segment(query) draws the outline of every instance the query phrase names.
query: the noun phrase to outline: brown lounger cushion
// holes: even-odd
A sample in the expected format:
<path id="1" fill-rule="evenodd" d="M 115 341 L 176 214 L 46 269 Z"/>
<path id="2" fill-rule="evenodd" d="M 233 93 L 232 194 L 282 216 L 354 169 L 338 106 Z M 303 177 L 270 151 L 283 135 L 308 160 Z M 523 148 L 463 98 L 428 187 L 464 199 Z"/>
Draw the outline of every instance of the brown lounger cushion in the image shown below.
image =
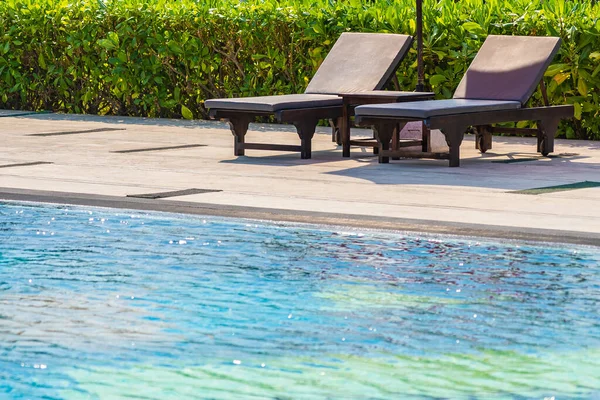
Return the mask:
<path id="1" fill-rule="evenodd" d="M 494 100 L 511 100 L 518 101 L 524 104 L 532 95 L 559 48 L 562 39 L 555 37 L 501 36 L 489 35 L 483 44 L 462 79 L 454 94 L 453 98 L 483 99 Z"/>
<path id="2" fill-rule="evenodd" d="M 213 99 L 205 101 L 205 107 L 211 109 L 236 110 L 255 112 L 266 112 L 273 113 L 281 110 L 333 106 L 342 106 L 342 98 L 336 95 L 310 94 L 291 94 L 289 95 L 281 95 L 239 98 L 221 99 Z"/>
<path id="3" fill-rule="evenodd" d="M 360 106 L 355 109 L 355 115 L 360 116 L 369 116 L 399 118 L 408 118 L 425 119 L 430 117 L 454 114 L 461 114 L 503 110 L 517 109 L 521 107 L 521 102 L 515 101 L 481 100 L 461 99 L 450 99 L 446 100 L 440 100 L 424 101 L 367 105 Z"/>
<path id="4" fill-rule="evenodd" d="M 353 33 L 346 32 L 341 34 L 310 82 L 305 93 L 335 94 L 350 93 L 382 89 L 394 72 L 397 66 L 408 50 L 412 41 L 412 36 L 395 34 Z"/>

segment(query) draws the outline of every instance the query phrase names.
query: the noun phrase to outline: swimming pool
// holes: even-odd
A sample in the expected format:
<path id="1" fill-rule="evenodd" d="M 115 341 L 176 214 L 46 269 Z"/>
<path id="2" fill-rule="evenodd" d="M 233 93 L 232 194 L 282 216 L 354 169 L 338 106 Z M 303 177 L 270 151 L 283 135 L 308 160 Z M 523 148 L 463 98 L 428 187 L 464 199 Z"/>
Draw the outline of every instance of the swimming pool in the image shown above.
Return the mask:
<path id="1" fill-rule="evenodd" d="M 280 399 L 345 398 L 349 399 L 430 398 L 544 398 L 571 399 L 600 398 L 600 250 L 591 247 L 549 246 L 302 226 L 143 212 L 63 206 L 0 203 L 0 399 L 108 399 L 261 398 Z"/>

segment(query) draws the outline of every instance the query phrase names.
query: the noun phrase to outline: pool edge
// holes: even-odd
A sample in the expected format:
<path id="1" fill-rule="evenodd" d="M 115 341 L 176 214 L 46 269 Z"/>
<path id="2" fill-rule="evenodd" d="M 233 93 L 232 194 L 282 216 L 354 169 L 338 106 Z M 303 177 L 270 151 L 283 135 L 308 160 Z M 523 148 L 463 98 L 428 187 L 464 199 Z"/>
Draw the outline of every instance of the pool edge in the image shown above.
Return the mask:
<path id="1" fill-rule="evenodd" d="M 415 232 L 476 237 L 585 245 L 600 247 L 600 234 L 587 232 L 476 224 L 376 216 L 276 209 L 167 200 L 161 200 L 78 193 L 8 188 L 0 188 L 0 201 L 21 201 L 128 209 L 186 214 L 229 217 L 323 225 L 347 226 L 357 228 Z"/>

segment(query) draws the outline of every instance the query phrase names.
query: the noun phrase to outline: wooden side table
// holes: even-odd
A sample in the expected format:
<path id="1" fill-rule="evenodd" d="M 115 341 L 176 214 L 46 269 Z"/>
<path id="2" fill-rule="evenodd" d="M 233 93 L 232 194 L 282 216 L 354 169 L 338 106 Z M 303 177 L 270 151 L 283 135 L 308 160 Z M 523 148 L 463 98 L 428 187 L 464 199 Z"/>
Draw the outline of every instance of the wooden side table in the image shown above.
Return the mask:
<path id="1" fill-rule="evenodd" d="M 343 100 L 343 112 L 339 129 L 343 153 L 343 157 L 350 157 L 350 145 L 372 147 L 377 154 L 378 147 L 377 142 L 373 139 L 367 139 L 351 140 L 350 135 L 350 118 L 354 113 L 354 108 L 359 105 L 401 102 L 430 100 L 434 99 L 434 92 L 429 92 L 384 91 L 370 91 L 351 93 L 344 93 L 339 95 Z M 400 147 L 404 147 L 413 146 L 421 144 L 424 152 L 430 151 L 429 130 L 423 125 L 423 133 L 422 140 L 401 142 L 399 136 L 400 132 L 397 128 L 392 139 L 392 149 L 396 150 Z"/>

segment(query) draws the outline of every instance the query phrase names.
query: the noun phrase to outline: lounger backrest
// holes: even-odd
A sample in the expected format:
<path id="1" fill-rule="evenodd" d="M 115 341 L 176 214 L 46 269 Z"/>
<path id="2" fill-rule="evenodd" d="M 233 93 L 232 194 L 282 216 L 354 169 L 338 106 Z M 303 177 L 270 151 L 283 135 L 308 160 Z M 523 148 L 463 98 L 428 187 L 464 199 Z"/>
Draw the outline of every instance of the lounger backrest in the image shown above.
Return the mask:
<path id="1" fill-rule="evenodd" d="M 495 36 L 490 34 L 485 41 L 463 77 L 454 94 L 453 98 L 520 101 L 524 105 L 535 90 L 547 68 L 560 47 L 561 39 L 556 37 Z"/>
<path id="2" fill-rule="evenodd" d="M 316 94 L 339 94 L 382 89 L 394 72 L 410 47 L 412 40 L 411 36 L 395 34 L 367 33 L 350 33 L 346 32 L 341 35 L 332 48 L 307 87 L 305 93 Z"/>

